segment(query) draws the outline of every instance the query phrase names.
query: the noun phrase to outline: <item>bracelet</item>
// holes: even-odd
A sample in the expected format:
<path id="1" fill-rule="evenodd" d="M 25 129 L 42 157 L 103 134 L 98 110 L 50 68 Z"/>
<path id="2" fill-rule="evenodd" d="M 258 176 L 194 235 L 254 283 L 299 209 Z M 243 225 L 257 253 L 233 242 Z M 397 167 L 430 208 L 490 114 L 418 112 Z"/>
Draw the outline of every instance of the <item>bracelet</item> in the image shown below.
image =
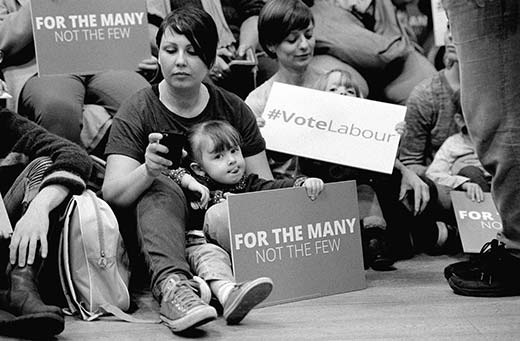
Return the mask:
<path id="1" fill-rule="evenodd" d="M 174 182 L 180 186 L 182 186 L 182 178 L 188 173 L 185 168 L 180 167 L 179 168 L 172 170 L 171 169 L 168 173 L 168 177 L 174 181 Z"/>

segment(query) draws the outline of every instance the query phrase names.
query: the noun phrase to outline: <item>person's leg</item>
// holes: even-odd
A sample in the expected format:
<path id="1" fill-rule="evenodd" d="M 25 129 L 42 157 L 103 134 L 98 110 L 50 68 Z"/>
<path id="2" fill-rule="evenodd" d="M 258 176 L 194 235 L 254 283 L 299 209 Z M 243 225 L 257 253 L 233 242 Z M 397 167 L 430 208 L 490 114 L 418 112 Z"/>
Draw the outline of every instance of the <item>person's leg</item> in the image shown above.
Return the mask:
<path id="1" fill-rule="evenodd" d="M 155 179 L 151 186 L 139 199 L 136 207 L 137 225 L 137 238 L 147 266 L 151 275 L 151 286 L 153 295 L 160 302 L 160 318 L 174 331 L 178 332 L 204 324 L 215 319 L 217 315 L 216 310 L 204 302 L 196 294 L 198 283 L 192 280 L 192 275 L 186 257 L 185 242 L 185 224 L 188 212 L 186 199 L 180 187 L 165 176 Z"/>
<path id="2" fill-rule="evenodd" d="M 203 230 L 205 234 L 207 239 L 211 242 L 218 245 L 224 249 L 228 254 L 231 254 L 231 248 L 229 226 L 229 219 L 228 215 L 227 202 L 221 202 L 210 207 L 207 211 L 204 219 L 204 223 Z"/>
<path id="3" fill-rule="evenodd" d="M 152 294 L 160 301 L 162 283 L 172 274 L 176 274 L 182 279 L 191 279 L 192 275 L 185 256 L 185 224 L 188 213 L 186 199 L 181 189 L 172 181 L 160 175 L 138 201 L 136 208 L 137 224 L 137 237 L 144 254 L 145 260 L 151 275 Z"/>
<path id="4" fill-rule="evenodd" d="M 467 166 L 463 168 L 458 172 L 458 175 L 463 176 L 469 178 L 471 182 L 478 184 L 484 192 L 490 192 L 491 187 L 489 181 L 485 176 L 484 172 L 479 168 L 474 166 Z"/>
<path id="5" fill-rule="evenodd" d="M 502 244 L 493 242 L 478 263 L 465 262 L 470 267 L 475 266 L 475 271 L 454 273 L 448 280 L 451 287 L 456 293 L 475 296 L 503 296 L 520 294 L 520 280 L 516 274 L 520 269 L 520 209 L 518 205 L 520 198 L 518 187 L 520 183 L 520 88 L 520 8 L 517 0 L 491 1 L 487 0 L 457 1 L 444 1 L 458 54 L 461 73 L 461 94 L 464 116 L 478 156 L 484 166 L 492 175 L 492 193 L 503 224 L 503 231 L 496 236 Z"/>
<path id="6" fill-rule="evenodd" d="M 82 120 L 82 112 L 85 96 L 85 88 L 84 77 L 73 75 L 54 75 L 39 77 L 35 76 L 29 79 L 26 83 L 20 95 L 20 105 L 19 110 L 21 114 L 25 115 L 51 132 L 81 145 L 80 135 Z"/>
<path id="7" fill-rule="evenodd" d="M 64 319 L 60 307 L 45 304 L 40 295 L 40 288 L 37 284 L 40 272 L 44 264 L 43 259 L 38 256 L 39 252 L 37 251 L 34 263 L 23 267 L 16 265 L 8 265 L 6 272 L 7 276 L 7 282 L 4 290 L 0 290 L 0 307 L 13 315 L 0 320 L 0 333 L 9 332 L 11 336 L 34 337 L 48 337 L 59 334 L 64 328 Z M 49 157 L 42 157 L 34 160 L 25 168 L 15 181 L 5 196 L 6 209 L 14 226 L 17 220 L 18 221 L 38 192 L 44 173 L 53 164 Z M 53 259 L 56 244 L 51 241 L 59 233 L 58 212 L 53 210 L 49 218 L 49 229 L 48 233 L 49 249 L 49 257 Z M 17 330 L 18 326 L 23 326 L 26 328 Z M 1 272 L 5 270 L 3 263 Z"/>
<path id="8" fill-rule="evenodd" d="M 192 232 L 197 233 L 203 231 L 190 231 L 187 236 L 189 248 L 187 246 L 187 257 L 194 272 L 209 284 L 211 290 L 216 297 L 223 308 L 223 315 L 228 324 L 237 324 L 257 305 L 268 297 L 273 287 L 273 283 L 271 279 L 266 277 L 262 277 L 240 283 L 236 283 L 235 279 L 232 273 L 231 262 L 229 254 L 220 247 L 214 244 L 206 242 L 204 237 L 202 243 L 200 237 L 193 237 Z M 193 245 L 189 244 L 194 241 Z"/>
<path id="9" fill-rule="evenodd" d="M 85 104 L 96 104 L 104 107 L 110 116 L 114 116 L 122 102 L 141 89 L 151 85 L 139 73 L 131 71 L 118 71 L 112 70 L 97 73 L 87 77 L 86 86 L 86 93 Z"/>

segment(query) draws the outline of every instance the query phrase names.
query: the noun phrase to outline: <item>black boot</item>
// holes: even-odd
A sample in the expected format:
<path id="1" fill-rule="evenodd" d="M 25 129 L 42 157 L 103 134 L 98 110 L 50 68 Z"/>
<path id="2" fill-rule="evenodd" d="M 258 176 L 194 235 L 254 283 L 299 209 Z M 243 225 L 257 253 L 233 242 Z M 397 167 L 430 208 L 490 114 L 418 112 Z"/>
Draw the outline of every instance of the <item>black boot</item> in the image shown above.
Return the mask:
<path id="1" fill-rule="evenodd" d="M 0 292 L 0 308 L 14 315 L 16 318 L 11 320 L 11 324 L 16 324 L 26 326 L 18 331 L 17 336 L 36 338 L 43 338 L 59 334 L 64 330 L 64 319 L 62 311 L 59 307 L 47 305 L 41 300 L 37 285 L 37 265 L 27 265 L 24 267 L 14 266 L 8 273 L 9 285 L 7 290 Z M 10 330 L 9 321 L 3 323 L 5 329 Z"/>
<path id="2" fill-rule="evenodd" d="M 364 263 L 367 270 L 370 266 L 373 270 L 380 271 L 388 271 L 397 270 L 393 266 L 394 260 L 390 253 L 390 250 L 386 236 L 386 231 L 378 227 L 370 227 L 368 228 L 363 228 L 361 231 Z"/>

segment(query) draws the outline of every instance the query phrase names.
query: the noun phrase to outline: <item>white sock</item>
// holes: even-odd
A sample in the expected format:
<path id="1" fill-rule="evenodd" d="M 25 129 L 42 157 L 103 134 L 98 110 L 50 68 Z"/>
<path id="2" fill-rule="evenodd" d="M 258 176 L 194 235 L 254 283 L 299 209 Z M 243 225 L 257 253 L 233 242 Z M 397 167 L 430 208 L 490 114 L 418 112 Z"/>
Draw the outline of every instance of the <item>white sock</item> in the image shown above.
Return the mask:
<path id="1" fill-rule="evenodd" d="M 217 298 L 219 302 L 223 305 L 224 305 L 231 291 L 234 287 L 236 283 L 225 280 L 214 280 L 209 282 L 210 287 L 212 292 Z"/>

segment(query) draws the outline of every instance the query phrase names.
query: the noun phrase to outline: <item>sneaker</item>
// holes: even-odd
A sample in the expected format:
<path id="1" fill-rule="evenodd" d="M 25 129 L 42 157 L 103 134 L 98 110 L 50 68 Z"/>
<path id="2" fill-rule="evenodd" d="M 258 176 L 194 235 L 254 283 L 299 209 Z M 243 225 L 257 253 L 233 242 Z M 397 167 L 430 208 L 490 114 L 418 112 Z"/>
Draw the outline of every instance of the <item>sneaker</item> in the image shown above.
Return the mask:
<path id="1" fill-rule="evenodd" d="M 203 301 L 196 293 L 200 285 L 196 280 L 184 280 L 176 281 L 173 279 L 168 279 L 163 288 L 163 296 L 160 308 L 160 319 L 165 322 L 169 328 L 176 332 L 179 332 L 205 324 L 217 318 L 217 313 L 215 309 Z"/>
<path id="2" fill-rule="evenodd" d="M 236 284 L 230 293 L 224 305 L 223 315 L 228 324 L 237 324 L 257 305 L 268 297 L 273 288 L 273 283 L 271 279 L 266 277 L 261 277 L 254 280 Z"/>
<path id="3" fill-rule="evenodd" d="M 448 276 L 448 282 L 453 291 L 457 294 L 466 296 L 489 297 L 499 297 L 520 295 L 520 277 L 517 275 L 520 270 L 520 259 L 514 256 L 496 239 L 484 245 L 478 258 L 468 261 L 461 262 L 450 265 L 445 270 L 445 277 Z"/>

